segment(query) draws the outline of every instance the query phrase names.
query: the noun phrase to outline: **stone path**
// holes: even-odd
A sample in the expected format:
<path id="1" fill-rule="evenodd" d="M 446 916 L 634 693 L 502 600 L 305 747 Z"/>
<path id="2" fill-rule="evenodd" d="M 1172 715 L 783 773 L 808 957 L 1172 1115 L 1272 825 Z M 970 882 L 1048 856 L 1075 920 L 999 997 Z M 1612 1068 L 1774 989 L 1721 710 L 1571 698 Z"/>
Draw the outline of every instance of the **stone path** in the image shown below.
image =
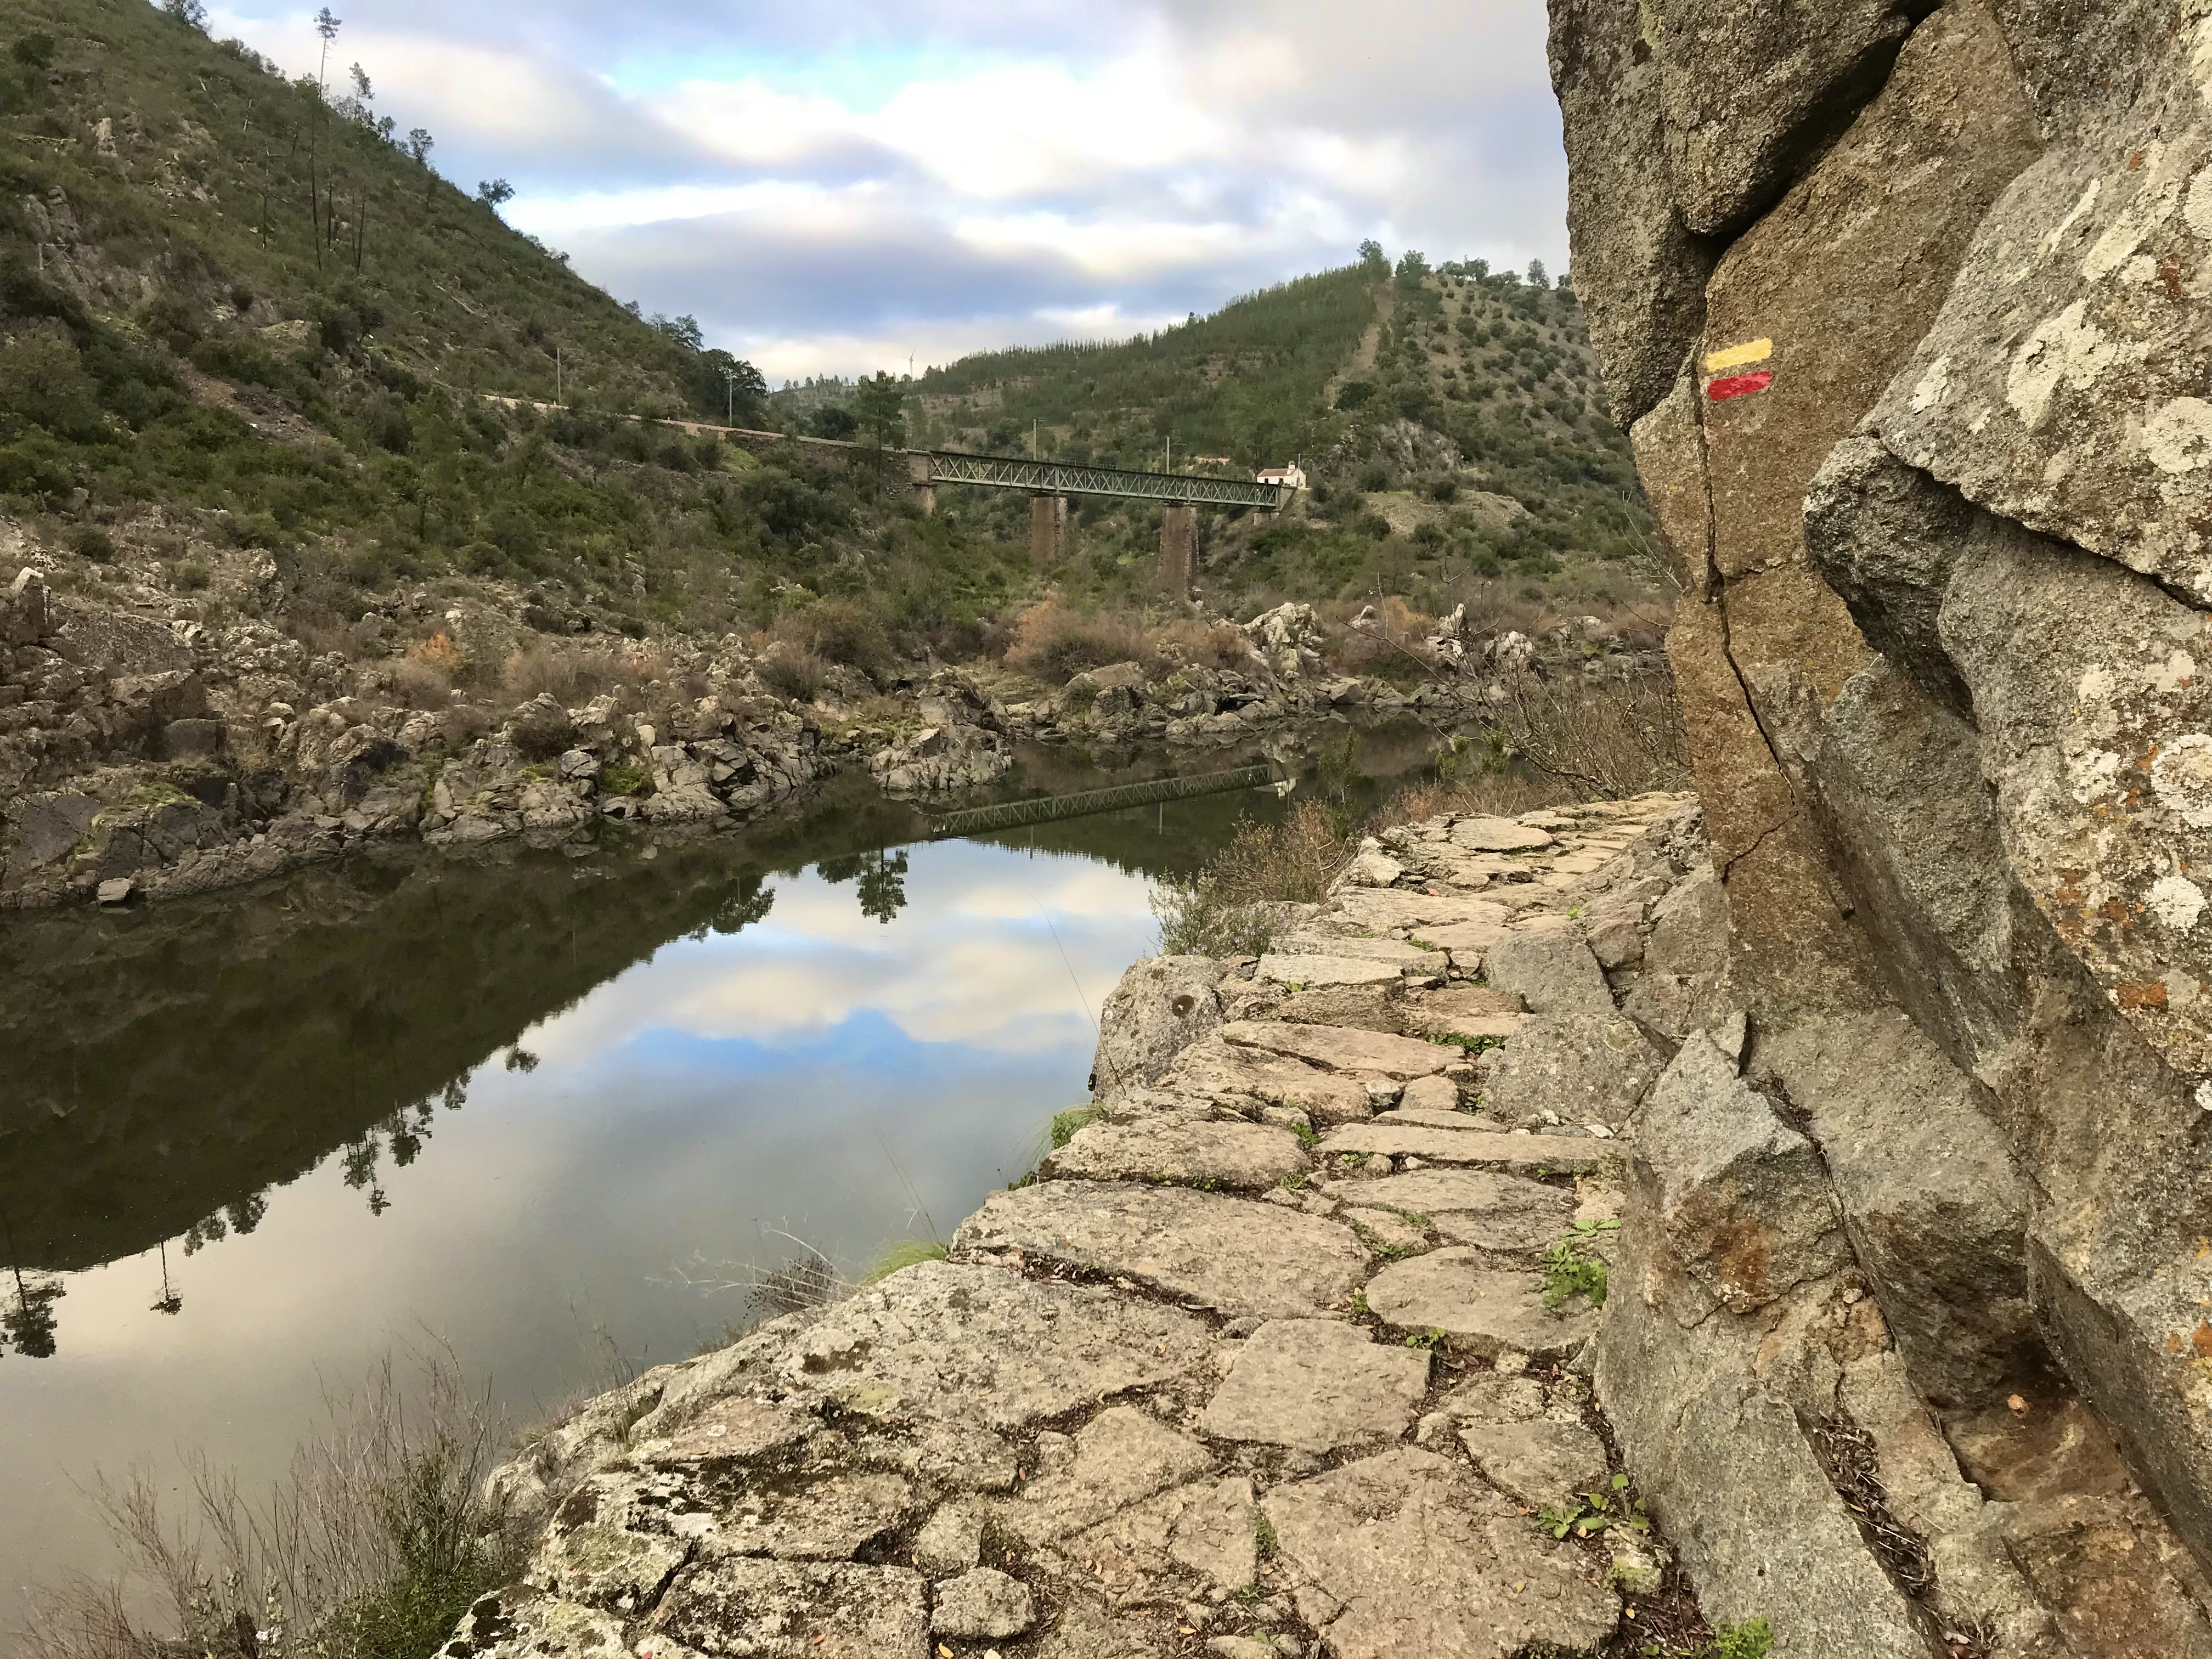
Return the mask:
<path id="1" fill-rule="evenodd" d="M 1260 960 L 1140 963 L 1109 1001 L 1096 1084 L 1103 1115 L 957 1228 L 947 1261 L 925 1263 L 594 1401 L 494 1476 L 494 1489 L 543 1526 L 524 1581 L 473 1608 L 444 1654 L 805 1659 L 1129 1659 L 1157 1655 L 1503 1659 L 1540 1646 L 1583 1650 L 1619 1631 L 1657 1577 L 1653 1544 L 1559 1541 L 1534 1516 L 1613 1473 L 1589 1384 L 1573 1365 L 1598 1322 L 1583 1297 L 1547 1306 L 1544 1260 L 1571 1227 L 1619 1214 L 1619 1131 L 1662 1060 L 1616 1009 L 1650 904 L 1681 875 L 1695 809 L 1675 797 L 1499 819 L 1439 819 L 1370 844 L 1337 891 Z M 1629 921 L 1603 966 L 1578 915 L 1593 892 Z"/>

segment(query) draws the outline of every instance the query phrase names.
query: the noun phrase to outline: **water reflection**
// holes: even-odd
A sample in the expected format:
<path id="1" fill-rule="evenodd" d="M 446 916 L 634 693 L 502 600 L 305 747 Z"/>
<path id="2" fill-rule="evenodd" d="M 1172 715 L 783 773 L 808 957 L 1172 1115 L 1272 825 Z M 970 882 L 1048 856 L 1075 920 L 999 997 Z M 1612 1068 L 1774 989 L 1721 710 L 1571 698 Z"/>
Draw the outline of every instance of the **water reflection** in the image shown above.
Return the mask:
<path id="1" fill-rule="evenodd" d="M 813 817 L 750 835 L 586 855 L 497 848 L 477 859 L 376 859 L 310 872 L 273 890 L 115 916 L 35 916 L 0 929 L 0 1463 L 13 1477 L 0 1511 L 0 1630 L 15 1622 L 18 1585 L 103 1558 L 75 1481 L 195 1445 L 253 1482 L 278 1472 L 330 1387 L 349 1382 L 392 1345 L 436 1336 L 526 1419 L 592 1381 L 584 1332 L 649 1363 L 693 1351 L 743 1314 L 744 1264 L 781 1260 L 799 1237 L 852 1268 L 896 1239 L 943 1230 L 1031 1164 L 1048 1115 L 1081 1096 L 1093 1038 L 1089 1013 L 1152 937 L 1145 878 L 1201 860 L 1241 812 L 1284 810 L 1270 796 L 1207 797 L 967 842 L 887 848 L 912 815 L 858 789 L 823 799 Z M 1056 792 L 1099 781 L 1058 756 L 1025 781 Z M 1370 752 L 1370 772 L 1419 763 L 1419 738 Z"/>

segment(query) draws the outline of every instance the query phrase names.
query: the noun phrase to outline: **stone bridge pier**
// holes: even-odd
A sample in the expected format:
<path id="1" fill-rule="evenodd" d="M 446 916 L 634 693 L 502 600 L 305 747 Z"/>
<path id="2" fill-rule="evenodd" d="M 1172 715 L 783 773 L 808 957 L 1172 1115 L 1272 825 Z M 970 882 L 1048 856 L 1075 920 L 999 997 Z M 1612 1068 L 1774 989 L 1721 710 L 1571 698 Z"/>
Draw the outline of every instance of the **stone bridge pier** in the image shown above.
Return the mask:
<path id="1" fill-rule="evenodd" d="M 1163 509 L 1159 562 L 1159 584 L 1163 592 L 1183 599 L 1190 597 L 1195 572 L 1196 538 L 1196 509 L 1189 504 L 1169 504 Z"/>
<path id="2" fill-rule="evenodd" d="M 1069 502 L 1064 495 L 1037 495 L 1031 497 L 1030 551 L 1033 562 L 1040 565 L 1060 562 L 1067 555 L 1068 543 Z"/>
<path id="3" fill-rule="evenodd" d="M 937 505 L 932 459 L 927 453 L 915 453 L 908 457 L 908 480 L 918 508 L 923 517 L 934 517 Z"/>

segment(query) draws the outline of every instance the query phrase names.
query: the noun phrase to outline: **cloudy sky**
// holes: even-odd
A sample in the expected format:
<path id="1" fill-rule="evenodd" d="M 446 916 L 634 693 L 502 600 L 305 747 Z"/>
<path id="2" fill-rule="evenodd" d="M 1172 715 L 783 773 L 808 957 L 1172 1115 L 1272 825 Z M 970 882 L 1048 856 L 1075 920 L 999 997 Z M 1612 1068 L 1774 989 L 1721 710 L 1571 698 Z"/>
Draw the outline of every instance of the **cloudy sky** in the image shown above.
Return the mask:
<path id="1" fill-rule="evenodd" d="M 1124 335 L 1212 308 L 1243 290 L 1347 260 L 1363 237 L 1446 258 L 1565 265 L 1564 163 L 1544 64 L 1542 0 L 775 0 L 332 1 L 343 21 L 331 68 L 362 63 L 384 112 L 437 136 L 434 163 L 464 187 L 501 175 L 517 186 L 509 221 L 572 254 L 577 270 L 650 312 L 696 315 L 712 342 L 751 357 L 772 379 L 923 365 L 1007 343 Z M 311 7 L 232 0 L 210 20 L 298 73 L 316 67 Z"/>

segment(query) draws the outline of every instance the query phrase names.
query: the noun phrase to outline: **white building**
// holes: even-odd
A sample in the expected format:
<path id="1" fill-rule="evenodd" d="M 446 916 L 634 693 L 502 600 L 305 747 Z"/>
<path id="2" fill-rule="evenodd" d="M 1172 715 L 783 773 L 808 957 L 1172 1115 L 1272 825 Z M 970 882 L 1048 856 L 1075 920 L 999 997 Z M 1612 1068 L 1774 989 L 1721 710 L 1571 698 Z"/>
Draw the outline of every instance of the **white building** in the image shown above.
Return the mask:
<path id="1" fill-rule="evenodd" d="M 1302 469 L 1295 464 L 1287 466 L 1261 471 L 1255 476 L 1255 482 L 1285 487 L 1295 491 L 1307 489 L 1307 477 Z"/>

